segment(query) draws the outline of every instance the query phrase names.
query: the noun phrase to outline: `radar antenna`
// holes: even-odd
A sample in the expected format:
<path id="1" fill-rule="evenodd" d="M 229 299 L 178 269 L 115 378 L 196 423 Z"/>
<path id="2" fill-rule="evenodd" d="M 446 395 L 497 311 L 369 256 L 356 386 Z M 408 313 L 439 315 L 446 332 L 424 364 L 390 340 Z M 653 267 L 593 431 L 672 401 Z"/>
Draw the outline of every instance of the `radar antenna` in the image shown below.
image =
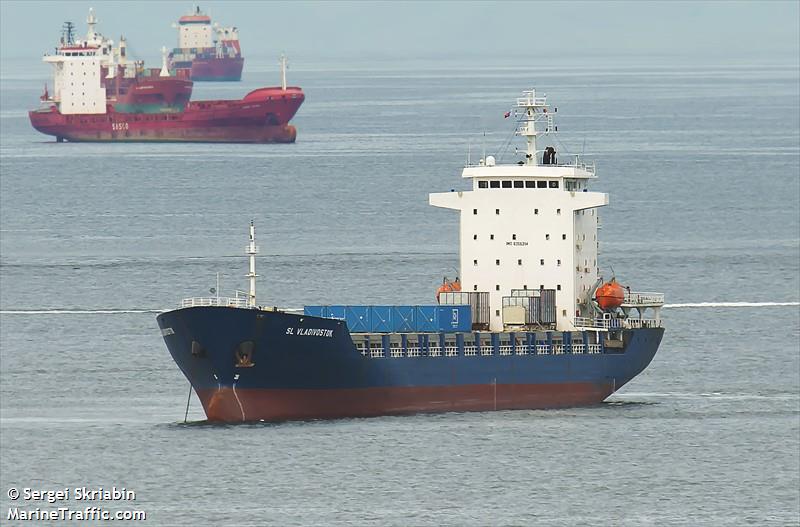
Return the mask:
<path id="1" fill-rule="evenodd" d="M 62 27 L 62 36 L 61 40 L 62 44 L 66 46 L 73 45 L 75 41 L 74 38 L 74 24 L 69 21 L 65 21 Z"/>

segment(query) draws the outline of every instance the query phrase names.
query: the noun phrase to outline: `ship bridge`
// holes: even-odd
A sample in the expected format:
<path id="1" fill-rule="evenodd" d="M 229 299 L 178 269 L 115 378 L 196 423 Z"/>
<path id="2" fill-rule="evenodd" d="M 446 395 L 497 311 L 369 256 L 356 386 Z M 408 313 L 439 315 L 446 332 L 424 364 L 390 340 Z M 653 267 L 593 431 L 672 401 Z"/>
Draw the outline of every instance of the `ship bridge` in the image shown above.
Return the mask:
<path id="1" fill-rule="evenodd" d="M 556 329 L 564 331 L 575 330 L 575 317 L 591 315 L 590 299 L 593 286 L 598 279 L 598 208 L 608 204 L 608 194 L 589 191 L 588 182 L 596 178 L 594 165 L 583 163 L 576 157 L 573 164 L 558 164 L 554 147 L 537 150 L 536 137 L 554 132 L 555 127 L 545 99 L 531 90 L 517 101 L 517 135 L 525 137 L 527 144 L 524 159 L 515 164 L 497 165 L 493 156 L 485 156 L 478 164 L 465 166 L 461 176 L 472 180 L 472 190 L 430 194 L 429 201 L 431 205 L 460 211 L 460 276 L 463 291 L 489 292 L 490 301 L 490 329 L 495 332 L 504 330 L 504 312 L 508 298 L 525 290 L 551 290 L 555 292 Z"/>

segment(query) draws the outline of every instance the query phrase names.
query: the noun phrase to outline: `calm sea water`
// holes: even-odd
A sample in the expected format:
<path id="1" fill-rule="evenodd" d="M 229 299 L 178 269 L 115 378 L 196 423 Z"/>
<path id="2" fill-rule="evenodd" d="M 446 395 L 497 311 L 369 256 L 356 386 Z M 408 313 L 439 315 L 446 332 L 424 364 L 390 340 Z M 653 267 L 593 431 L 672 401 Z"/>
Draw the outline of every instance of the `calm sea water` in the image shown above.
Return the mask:
<path id="1" fill-rule="evenodd" d="M 31 129 L 25 111 L 34 105 L 49 72 L 42 64 L 3 62 L 0 89 L 0 511 L 4 525 L 10 505 L 7 488 L 124 487 L 136 491 L 136 502 L 104 504 L 110 509 L 145 509 L 149 525 L 702 525 L 797 525 L 800 521 L 800 84 L 797 64 L 578 63 L 556 66 L 445 62 L 295 65 L 289 79 L 305 88 L 307 99 L 294 121 L 299 131 L 295 145 L 189 145 L 57 144 Z M 223 294 L 244 288 L 246 228 L 252 217 L 257 225 L 260 302 L 292 307 L 310 303 L 428 303 L 443 275 L 454 276 L 458 258 L 456 214 L 427 206 L 427 193 L 464 187 L 459 175 L 468 152 L 514 155 L 498 151 L 513 132 L 503 114 L 522 90 L 534 86 L 548 93 L 558 111 L 561 151 L 584 152 L 598 163 L 598 189 L 611 193 L 611 205 L 602 211 L 601 265 L 635 289 L 664 291 L 670 304 L 712 303 L 707 307 L 665 308 L 667 332 L 659 353 L 646 371 L 603 405 L 582 409 L 437 415 L 261 425 L 208 426 L 197 400 L 192 397 L 188 424 L 182 424 L 189 385 L 169 357 L 155 322 L 155 311 L 173 307 L 182 297 L 207 295 L 220 271 Z M 239 97 L 253 87 L 276 82 L 266 62 L 250 66 L 243 83 L 197 85 L 194 98 Z M 791 303 L 726 308 L 726 302 Z"/>

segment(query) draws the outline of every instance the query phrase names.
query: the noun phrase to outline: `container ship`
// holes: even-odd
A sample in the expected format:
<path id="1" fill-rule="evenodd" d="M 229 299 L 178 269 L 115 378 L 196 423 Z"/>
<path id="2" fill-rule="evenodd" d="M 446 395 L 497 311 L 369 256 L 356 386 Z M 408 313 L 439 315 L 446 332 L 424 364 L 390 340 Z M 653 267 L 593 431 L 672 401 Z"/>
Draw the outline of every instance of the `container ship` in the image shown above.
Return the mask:
<path id="1" fill-rule="evenodd" d="M 174 26 L 178 31 L 178 46 L 171 51 L 168 57 L 170 68 L 179 71 L 185 71 L 193 81 L 240 81 L 244 63 L 239 42 L 238 29 L 234 27 L 221 27 L 217 24 L 212 24 L 210 17 L 195 6 L 194 12 L 181 17 Z"/>
<path id="2" fill-rule="evenodd" d="M 461 175 L 471 190 L 429 194 L 430 205 L 459 211 L 460 278 L 441 284 L 437 303 L 392 305 L 306 305 L 302 310 L 260 306 L 256 300 L 255 229 L 251 221 L 249 241 L 249 291 L 240 296 L 184 299 L 179 308 L 158 314 L 157 321 L 169 352 L 194 389 L 209 420 L 227 422 L 323 419 L 438 412 L 553 408 L 599 404 L 649 366 L 664 333 L 660 315 L 664 294 L 632 291 L 615 280 L 601 278 L 598 261 L 598 211 L 608 203 L 608 194 L 588 190 L 596 176 L 594 164 L 584 163 L 577 155 L 571 163 L 560 163 L 553 145 L 537 150 L 537 143 L 556 130 L 546 98 L 531 90 L 515 101 L 516 134 L 526 140 L 525 156 L 510 164 L 498 164 L 492 155 L 466 165 Z"/>
<path id="3" fill-rule="evenodd" d="M 53 90 L 51 95 L 46 85 L 39 107 L 28 114 L 33 128 L 45 134 L 55 136 L 57 141 L 116 141 L 260 143 L 293 143 L 296 139 L 296 128 L 288 123 L 305 100 L 301 87 L 287 86 L 284 59 L 281 76 L 281 86 L 257 88 L 238 100 L 190 101 L 193 83 L 186 72 L 168 70 L 166 50 L 162 48 L 162 68 L 146 69 L 142 61 L 128 61 L 126 40 L 122 37 L 117 45 L 95 31 L 96 19 L 91 9 L 87 19 L 88 33 L 84 39 L 75 39 L 73 24 L 66 22 L 61 40 L 53 55 L 45 55 L 43 60 L 54 67 Z"/>

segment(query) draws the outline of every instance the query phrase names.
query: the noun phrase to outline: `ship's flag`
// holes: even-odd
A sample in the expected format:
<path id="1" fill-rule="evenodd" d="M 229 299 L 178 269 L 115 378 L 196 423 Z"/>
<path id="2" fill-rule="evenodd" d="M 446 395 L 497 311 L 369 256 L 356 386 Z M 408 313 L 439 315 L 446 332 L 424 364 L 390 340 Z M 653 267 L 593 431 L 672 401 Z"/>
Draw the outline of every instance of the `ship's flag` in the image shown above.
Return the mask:
<path id="1" fill-rule="evenodd" d="M 508 118 L 511 114 L 510 110 L 509 112 L 508 110 L 506 113 L 505 111 L 504 118 Z"/>

